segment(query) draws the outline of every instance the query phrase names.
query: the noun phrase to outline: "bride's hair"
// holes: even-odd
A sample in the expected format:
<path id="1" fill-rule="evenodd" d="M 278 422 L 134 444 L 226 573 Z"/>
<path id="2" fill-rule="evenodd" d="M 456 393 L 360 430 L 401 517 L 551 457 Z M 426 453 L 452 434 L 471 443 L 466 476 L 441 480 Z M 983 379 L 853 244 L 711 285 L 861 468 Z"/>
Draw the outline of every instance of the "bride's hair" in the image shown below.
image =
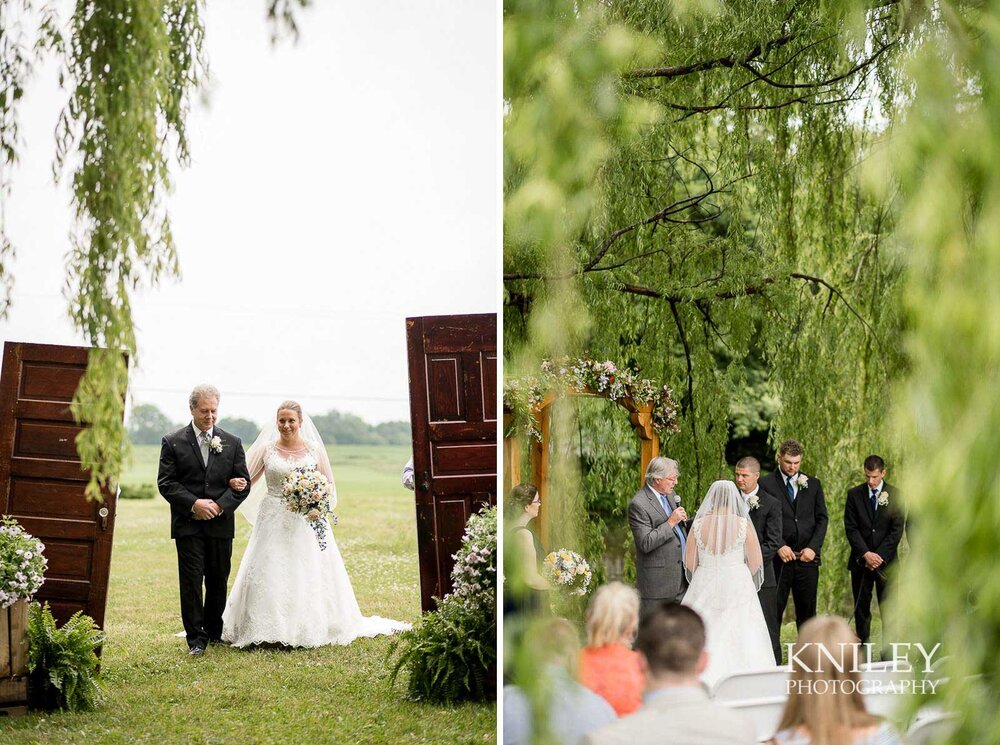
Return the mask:
<path id="1" fill-rule="evenodd" d="M 282 410 L 291 410 L 297 413 L 300 424 L 303 420 L 303 413 L 300 405 L 295 400 L 286 400 L 279 405 L 276 414 Z"/>

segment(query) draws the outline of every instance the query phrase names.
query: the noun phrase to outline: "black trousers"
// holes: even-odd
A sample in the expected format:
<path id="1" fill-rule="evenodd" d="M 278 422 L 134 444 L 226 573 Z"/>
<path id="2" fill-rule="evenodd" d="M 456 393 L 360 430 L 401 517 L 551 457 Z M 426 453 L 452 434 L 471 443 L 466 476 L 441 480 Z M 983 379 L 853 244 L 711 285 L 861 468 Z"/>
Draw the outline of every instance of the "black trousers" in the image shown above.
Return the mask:
<path id="1" fill-rule="evenodd" d="M 178 570 L 182 619 L 189 647 L 198 646 L 205 647 L 209 640 L 217 640 L 221 638 L 228 579 L 230 574 L 233 539 L 198 536 L 184 536 L 175 539 L 178 561 Z"/>
<path id="2" fill-rule="evenodd" d="M 871 621 L 871 605 L 873 590 L 877 593 L 878 603 L 883 615 L 883 649 L 887 648 L 884 639 L 884 622 L 885 618 L 884 603 L 888 590 L 884 572 L 871 571 L 866 569 L 851 569 L 852 592 L 855 602 L 855 618 L 856 632 L 861 642 L 865 643 L 869 640 Z"/>
<path id="3" fill-rule="evenodd" d="M 811 563 L 803 563 L 795 560 L 785 563 L 775 557 L 775 572 L 777 583 L 777 593 L 775 618 L 779 628 L 790 593 L 794 602 L 797 628 L 816 615 L 819 564 Z"/>
<path id="4" fill-rule="evenodd" d="M 758 596 L 767 626 L 771 642 L 776 665 L 781 665 L 780 630 L 780 621 L 777 612 L 777 587 L 773 585 L 769 587 L 762 587 L 758 592 Z"/>

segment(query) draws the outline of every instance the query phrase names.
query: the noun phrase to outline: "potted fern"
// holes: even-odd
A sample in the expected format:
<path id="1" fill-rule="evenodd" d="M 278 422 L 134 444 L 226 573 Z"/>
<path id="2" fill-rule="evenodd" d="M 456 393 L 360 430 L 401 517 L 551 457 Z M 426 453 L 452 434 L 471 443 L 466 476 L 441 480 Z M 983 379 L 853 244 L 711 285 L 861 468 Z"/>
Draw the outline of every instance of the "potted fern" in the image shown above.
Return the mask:
<path id="1" fill-rule="evenodd" d="M 91 710 L 99 703 L 101 695 L 101 679 L 96 649 L 104 642 L 104 635 L 92 618 L 78 611 L 62 626 L 58 628 L 47 602 L 44 606 L 34 603 L 29 610 L 28 627 L 29 649 L 28 668 L 30 672 L 30 699 L 32 707 L 45 710 L 65 709 L 71 711 Z"/>

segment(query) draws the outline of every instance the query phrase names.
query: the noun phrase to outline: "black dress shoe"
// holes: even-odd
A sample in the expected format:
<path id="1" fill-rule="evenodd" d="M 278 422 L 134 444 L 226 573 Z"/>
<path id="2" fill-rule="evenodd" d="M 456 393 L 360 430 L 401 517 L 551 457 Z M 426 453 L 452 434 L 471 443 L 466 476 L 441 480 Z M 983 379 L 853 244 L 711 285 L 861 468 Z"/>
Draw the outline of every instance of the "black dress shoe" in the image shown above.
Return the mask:
<path id="1" fill-rule="evenodd" d="M 197 645 L 190 647 L 189 652 L 189 656 L 203 656 L 205 653 L 205 648 L 199 645 Z"/>
<path id="2" fill-rule="evenodd" d="M 230 646 L 230 643 L 220 638 L 212 638 L 208 640 L 208 646 Z"/>

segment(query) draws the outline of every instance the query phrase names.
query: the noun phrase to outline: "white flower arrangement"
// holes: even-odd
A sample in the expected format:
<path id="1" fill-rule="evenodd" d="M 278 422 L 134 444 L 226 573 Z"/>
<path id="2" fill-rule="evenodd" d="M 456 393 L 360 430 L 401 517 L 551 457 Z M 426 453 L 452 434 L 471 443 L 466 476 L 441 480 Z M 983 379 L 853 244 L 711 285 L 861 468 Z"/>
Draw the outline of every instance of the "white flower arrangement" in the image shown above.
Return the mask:
<path id="1" fill-rule="evenodd" d="M 325 518 L 335 505 L 335 496 L 329 480 L 313 466 L 304 466 L 295 469 L 286 476 L 283 482 L 282 498 L 287 510 L 304 517 L 316 535 L 321 550 L 325 550 L 327 522 Z M 338 522 L 336 516 L 332 514 L 331 521 L 334 525 Z"/>
<path id="2" fill-rule="evenodd" d="M 209 447 L 213 452 L 217 454 L 221 454 L 223 450 L 223 443 L 220 436 L 216 435 L 211 438 L 209 442 Z"/>
<path id="3" fill-rule="evenodd" d="M 497 507 L 491 507 L 473 515 L 469 518 L 459 551 L 451 557 L 456 561 L 451 573 L 452 589 L 450 595 L 461 599 L 462 603 L 470 608 L 480 608 L 489 613 L 495 613 L 497 578 Z"/>
<path id="4" fill-rule="evenodd" d="M 558 587 L 574 595 L 585 595 L 592 578 L 592 574 L 588 562 L 581 556 L 575 552 L 564 549 L 552 552 L 546 556 L 543 565 L 542 573 L 545 578 Z"/>
<path id="5" fill-rule="evenodd" d="M 807 489 L 809 484 L 808 478 L 805 474 L 799 473 L 796 479 L 795 483 L 799 490 L 803 490 Z"/>
<path id="6" fill-rule="evenodd" d="M 888 505 L 889 501 L 888 495 L 887 491 L 883 488 L 879 493 L 877 499 L 877 503 L 879 507 L 884 507 Z"/>
<path id="7" fill-rule="evenodd" d="M 748 505 L 750 510 L 757 510 L 760 506 L 760 500 L 759 493 L 755 493 L 747 498 Z"/>
<path id="8" fill-rule="evenodd" d="M 4 516 L 0 528 L 0 608 L 9 607 L 19 600 L 31 600 L 44 582 L 44 573 L 47 567 L 47 559 L 43 556 L 44 544 L 26 531 L 11 516 Z"/>

